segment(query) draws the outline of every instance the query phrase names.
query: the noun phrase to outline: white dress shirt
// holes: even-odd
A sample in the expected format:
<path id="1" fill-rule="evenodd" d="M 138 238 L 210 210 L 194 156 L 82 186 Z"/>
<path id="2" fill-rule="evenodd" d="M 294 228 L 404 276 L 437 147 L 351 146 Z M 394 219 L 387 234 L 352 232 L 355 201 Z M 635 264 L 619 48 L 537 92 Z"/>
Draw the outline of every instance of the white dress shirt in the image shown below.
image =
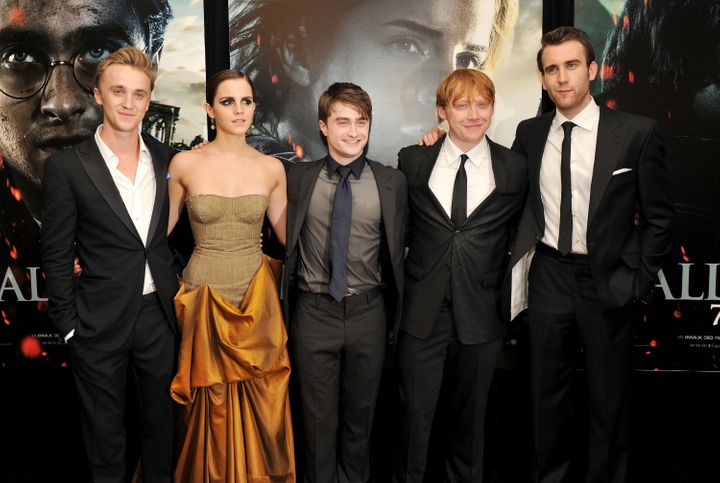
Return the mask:
<path id="1" fill-rule="evenodd" d="M 467 179 L 467 217 L 473 212 L 495 188 L 495 183 L 489 146 L 486 137 L 477 145 L 466 153 L 459 149 L 453 142 L 448 134 L 444 141 L 428 182 L 429 187 L 448 215 L 451 216 L 452 201 L 455 179 L 461 163 L 460 156 L 467 153 L 468 159 L 465 164 Z"/>
<path id="2" fill-rule="evenodd" d="M 571 157 L 570 161 L 572 210 L 573 216 L 571 253 L 587 254 L 587 243 L 586 239 L 590 196 L 600 113 L 599 107 L 593 99 L 586 107 L 571 120 L 576 126 L 572 129 L 571 144 Z M 540 191 L 544 209 L 545 229 L 542 243 L 557 249 L 560 219 L 561 185 L 561 153 L 564 134 L 562 124 L 569 120 L 557 111 L 551 125 L 547 141 L 545 145 L 540 172 Z"/>

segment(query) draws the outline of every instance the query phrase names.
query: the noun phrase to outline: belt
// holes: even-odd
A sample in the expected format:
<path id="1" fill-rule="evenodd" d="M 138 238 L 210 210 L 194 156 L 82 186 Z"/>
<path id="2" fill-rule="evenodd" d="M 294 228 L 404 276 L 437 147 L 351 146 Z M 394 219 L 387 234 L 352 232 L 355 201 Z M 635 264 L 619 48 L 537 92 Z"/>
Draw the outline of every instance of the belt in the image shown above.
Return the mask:
<path id="1" fill-rule="evenodd" d="M 570 263 L 589 264 L 589 258 L 587 254 L 581 254 L 571 253 L 564 255 L 559 251 L 541 242 L 536 245 L 536 252 L 549 257 L 557 259 L 564 262 Z"/>
<path id="2" fill-rule="evenodd" d="M 299 290 L 299 294 L 304 297 L 308 297 L 320 302 L 320 301 L 324 302 L 341 303 L 347 305 L 369 304 L 373 300 L 383 294 L 379 286 L 365 292 L 346 295 L 341 302 L 337 302 L 334 298 L 327 293 L 317 293 Z"/>

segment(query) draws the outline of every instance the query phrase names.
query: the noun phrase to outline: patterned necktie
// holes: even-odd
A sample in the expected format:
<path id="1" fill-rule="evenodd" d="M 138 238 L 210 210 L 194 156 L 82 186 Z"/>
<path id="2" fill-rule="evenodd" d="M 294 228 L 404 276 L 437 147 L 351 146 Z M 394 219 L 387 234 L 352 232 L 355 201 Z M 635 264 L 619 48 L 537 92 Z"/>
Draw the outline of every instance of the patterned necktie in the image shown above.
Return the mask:
<path id="1" fill-rule="evenodd" d="M 561 125 L 564 131 L 561 154 L 561 190 L 560 219 L 558 239 L 558 250 L 564 255 L 570 254 L 572 243 L 572 232 L 573 222 L 572 218 L 571 171 L 570 163 L 571 153 L 571 137 L 572 129 L 576 125 L 568 120 Z"/>
<path id="2" fill-rule="evenodd" d="M 352 194 L 348 177 L 351 171 L 350 166 L 340 166 L 337 170 L 340 176 L 336 189 L 333 206 L 330 233 L 330 265 L 331 271 L 329 285 L 329 294 L 339 303 L 346 296 L 348 287 L 347 280 L 347 261 L 352 209 Z"/>
<path id="3" fill-rule="evenodd" d="M 469 158 L 465 153 L 460 156 L 461 161 L 460 166 L 456 175 L 453 192 L 451 210 L 451 219 L 456 227 L 460 226 L 467 218 L 467 176 L 465 168 L 465 163 Z"/>

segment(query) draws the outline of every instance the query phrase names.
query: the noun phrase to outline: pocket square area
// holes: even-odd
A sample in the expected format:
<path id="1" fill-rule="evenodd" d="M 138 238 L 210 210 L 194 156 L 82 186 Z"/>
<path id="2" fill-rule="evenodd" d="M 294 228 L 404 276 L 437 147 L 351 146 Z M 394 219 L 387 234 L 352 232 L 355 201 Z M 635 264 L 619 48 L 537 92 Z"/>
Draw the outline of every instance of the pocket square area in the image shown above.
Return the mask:
<path id="1" fill-rule="evenodd" d="M 621 174 L 632 171 L 632 168 L 621 168 L 616 170 L 612 173 L 612 177 L 613 176 Z"/>

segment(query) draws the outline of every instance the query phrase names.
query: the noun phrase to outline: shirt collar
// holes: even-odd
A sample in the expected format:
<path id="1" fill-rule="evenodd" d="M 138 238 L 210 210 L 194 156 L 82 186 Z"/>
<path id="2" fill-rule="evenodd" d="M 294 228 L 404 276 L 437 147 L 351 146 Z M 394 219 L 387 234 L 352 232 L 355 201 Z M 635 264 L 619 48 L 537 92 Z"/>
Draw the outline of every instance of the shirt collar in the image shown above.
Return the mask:
<path id="1" fill-rule="evenodd" d="M 108 165 L 116 169 L 119 163 L 119 159 L 102 139 L 100 135 L 104 124 L 100 124 L 97 128 L 95 132 L 94 138 L 103 159 Z M 143 140 L 142 135 L 139 136 L 140 144 L 140 148 L 139 163 L 150 163 L 152 158 L 149 150 Z"/>
<path id="2" fill-rule="evenodd" d="M 443 148 L 445 151 L 445 161 L 449 167 L 460 163 L 460 156 L 463 154 L 467 154 L 469 161 L 476 167 L 481 167 L 489 151 L 489 147 L 486 136 L 483 137 L 480 143 L 467 152 L 464 152 L 451 140 L 448 134 L 443 142 Z"/>
<path id="3" fill-rule="evenodd" d="M 558 111 L 557 110 L 552 123 L 552 130 L 562 130 L 562 124 L 567 121 L 572 121 L 575 125 L 588 131 L 592 131 L 599 121 L 600 108 L 593 98 L 591 102 L 571 120 L 567 118 Z"/>
<path id="4" fill-rule="evenodd" d="M 365 164 L 365 154 L 361 155 L 346 166 L 350 167 L 351 171 L 354 175 L 356 179 L 360 178 Z M 333 159 L 329 154 L 326 161 L 326 166 L 329 177 L 333 177 L 333 176 L 342 165 Z"/>

